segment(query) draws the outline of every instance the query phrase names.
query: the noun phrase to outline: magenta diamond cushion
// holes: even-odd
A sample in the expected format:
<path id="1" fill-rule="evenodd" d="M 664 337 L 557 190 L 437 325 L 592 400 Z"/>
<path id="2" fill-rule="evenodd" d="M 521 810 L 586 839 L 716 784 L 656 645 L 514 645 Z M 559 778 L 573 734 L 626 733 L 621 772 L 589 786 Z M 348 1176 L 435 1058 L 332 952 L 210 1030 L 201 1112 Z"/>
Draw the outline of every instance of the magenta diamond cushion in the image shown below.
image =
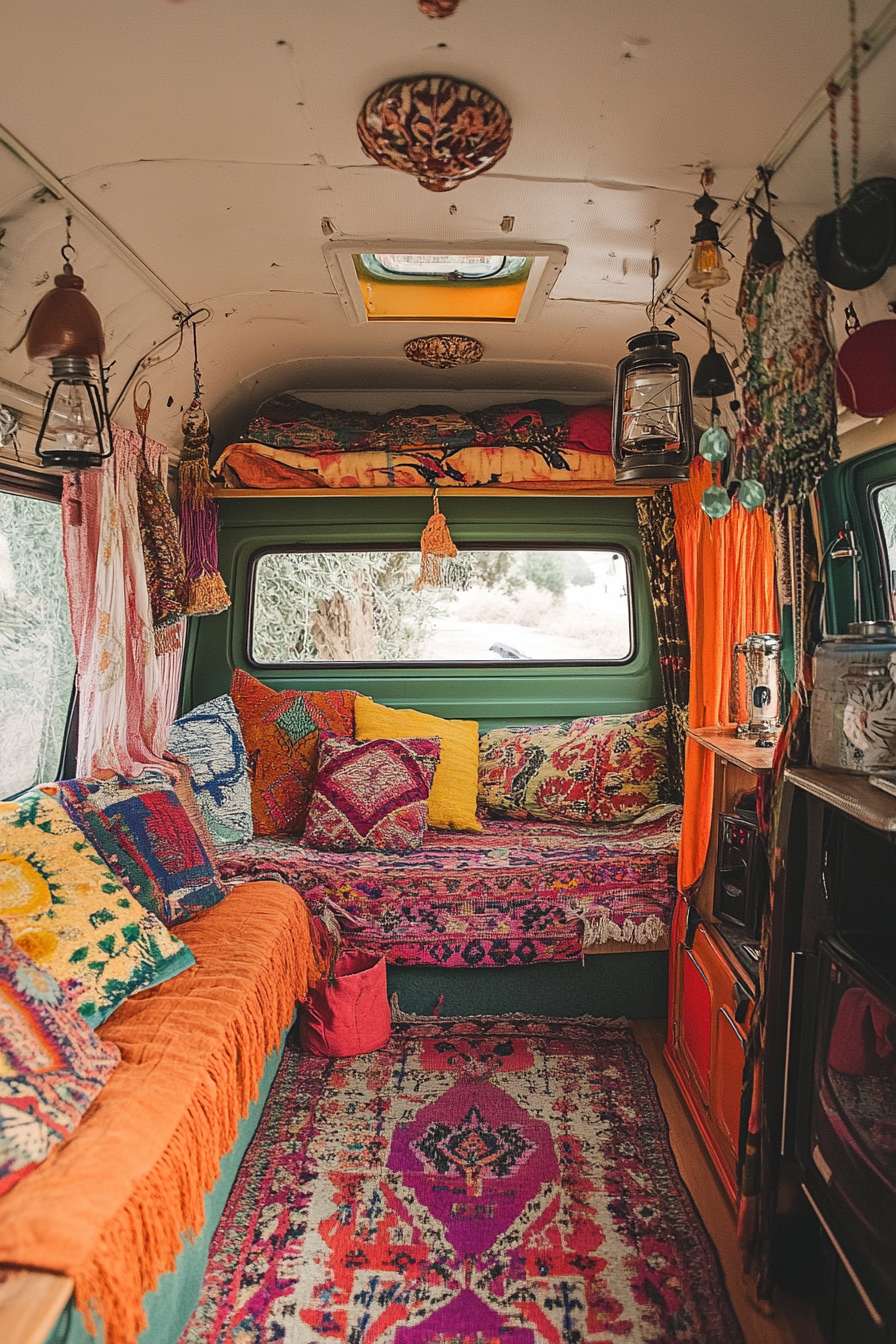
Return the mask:
<path id="1" fill-rule="evenodd" d="M 427 803 L 440 751 L 439 738 L 381 739 L 357 743 L 334 737 L 321 739 L 317 775 L 302 842 L 313 849 L 335 851 L 370 850 L 400 854 L 420 848 L 426 827 Z"/>

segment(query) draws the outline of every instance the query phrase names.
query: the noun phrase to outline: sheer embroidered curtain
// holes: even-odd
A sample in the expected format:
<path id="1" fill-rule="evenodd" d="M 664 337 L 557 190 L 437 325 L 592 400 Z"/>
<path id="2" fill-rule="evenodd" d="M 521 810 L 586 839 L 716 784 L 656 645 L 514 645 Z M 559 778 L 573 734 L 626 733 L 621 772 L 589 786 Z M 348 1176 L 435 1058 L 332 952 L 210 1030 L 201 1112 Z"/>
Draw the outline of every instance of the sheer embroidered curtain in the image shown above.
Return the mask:
<path id="1" fill-rule="evenodd" d="M 78 662 L 79 720 L 77 771 L 80 778 L 113 772 L 135 777 L 148 767 L 172 771 L 163 758 L 168 729 L 174 715 L 182 650 L 157 658 L 138 514 L 137 479 L 143 460 L 139 434 L 114 426 L 114 453 L 101 470 L 65 477 L 63 495 L 63 539 L 75 646 Z M 147 438 L 145 448 L 147 466 L 164 477 L 167 467 L 167 448 Z"/>

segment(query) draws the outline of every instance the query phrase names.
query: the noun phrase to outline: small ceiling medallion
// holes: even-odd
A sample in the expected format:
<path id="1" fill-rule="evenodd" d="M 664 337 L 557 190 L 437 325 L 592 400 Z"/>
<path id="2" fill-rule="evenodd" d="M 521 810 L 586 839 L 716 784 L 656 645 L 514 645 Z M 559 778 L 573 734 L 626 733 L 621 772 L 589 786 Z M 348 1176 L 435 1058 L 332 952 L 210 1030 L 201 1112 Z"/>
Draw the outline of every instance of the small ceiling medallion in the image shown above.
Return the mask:
<path id="1" fill-rule="evenodd" d="M 481 87 L 448 77 L 429 75 L 391 81 L 370 94 L 357 120 L 357 130 L 363 149 L 375 162 L 415 176 L 426 189 L 439 192 L 453 189 L 461 183 L 493 167 L 507 151 L 512 133 L 511 117 L 506 107 Z"/>
<path id="2" fill-rule="evenodd" d="M 440 19 L 451 16 L 456 10 L 459 0 L 418 0 L 418 8 L 428 17 Z"/>
<path id="3" fill-rule="evenodd" d="M 404 345 L 405 356 L 410 360 L 433 368 L 449 368 L 478 362 L 483 357 L 483 346 L 478 340 L 466 336 L 448 334 L 414 338 Z"/>

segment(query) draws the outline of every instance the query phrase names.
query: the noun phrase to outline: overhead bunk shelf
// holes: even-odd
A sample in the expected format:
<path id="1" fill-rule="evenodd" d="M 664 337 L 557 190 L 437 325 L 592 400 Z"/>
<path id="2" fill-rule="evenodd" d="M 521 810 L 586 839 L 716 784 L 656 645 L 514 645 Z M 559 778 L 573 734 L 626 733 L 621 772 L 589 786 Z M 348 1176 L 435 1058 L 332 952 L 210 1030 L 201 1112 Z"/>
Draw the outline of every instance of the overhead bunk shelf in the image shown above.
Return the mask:
<path id="1" fill-rule="evenodd" d="M 437 486 L 440 497 L 448 496 L 465 497 L 473 496 L 536 497 L 572 496 L 577 497 L 651 497 L 665 482 L 640 482 L 619 486 L 609 482 L 597 483 L 586 487 L 567 489 L 536 489 L 482 486 L 465 487 Z M 308 498 L 333 496 L 378 497 L 416 496 L 431 497 L 434 488 L 429 486 L 414 487 L 340 488 L 247 488 L 215 486 L 213 495 L 219 499 L 252 498 Z"/>

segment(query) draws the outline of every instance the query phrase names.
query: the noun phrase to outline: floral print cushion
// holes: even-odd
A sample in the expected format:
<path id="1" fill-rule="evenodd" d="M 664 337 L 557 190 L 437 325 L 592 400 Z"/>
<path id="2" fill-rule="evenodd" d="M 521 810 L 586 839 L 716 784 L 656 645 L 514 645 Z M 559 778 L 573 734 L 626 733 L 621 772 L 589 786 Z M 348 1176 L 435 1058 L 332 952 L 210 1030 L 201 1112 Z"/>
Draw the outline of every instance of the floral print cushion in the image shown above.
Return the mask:
<path id="1" fill-rule="evenodd" d="M 117 880 L 81 830 L 73 823 L 59 801 L 36 788 L 13 802 L 0 803 L 0 919 L 8 925 L 17 947 L 56 978 L 65 994 L 91 1026 L 100 1024 L 130 993 L 166 981 L 194 963 L 193 954 Z"/>
<path id="2" fill-rule="evenodd" d="M 218 845 L 253 838 L 253 828 L 250 783 L 247 768 L 247 755 L 235 706 L 229 695 L 224 695 L 194 708 L 173 723 L 169 731 L 167 750 L 187 762 L 191 770 L 193 790 L 213 840 Z"/>
<path id="3" fill-rule="evenodd" d="M 247 752 L 255 835 L 302 833 L 317 769 L 318 745 L 321 732 L 351 739 L 354 735 L 354 706 L 356 692 L 345 690 L 300 692 L 295 690 L 275 691 L 237 668 L 233 676 L 231 691 Z"/>
<path id="4" fill-rule="evenodd" d="M 310 804 L 303 841 L 309 848 L 340 852 L 367 850 L 389 853 L 405 853 L 420 849 L 427 822 L 427 804 L 440 754 L 439 738 L 401 739 L 377 739 L 357 743 L 333 738 L 322 740 L 315 791 Z"/>
<path id="5" fill-rule="evenodd" d="M 569 723 L 539 728 L 500 728 L 484 734 L 480 741 L 479 776 L 479 804 L 493 813 L 517 819 L 561 820 L 582 824 L 631 821 L 665 798 L 667 773 L 666 710 L 661 708 L 626 715 L 582 718 Z"/>
<path id="6" fill-rule="evenodd" d="M 121 1058 L 117 1046 L 101 1041 L 65 997 L 54 977 L 34 964 L 16 945 L 9 929 L 0 921 L 0 1196 L 44 1159 L 52 1148 L 75 1130 L 82 1115 L 104 1085 Z"/>

